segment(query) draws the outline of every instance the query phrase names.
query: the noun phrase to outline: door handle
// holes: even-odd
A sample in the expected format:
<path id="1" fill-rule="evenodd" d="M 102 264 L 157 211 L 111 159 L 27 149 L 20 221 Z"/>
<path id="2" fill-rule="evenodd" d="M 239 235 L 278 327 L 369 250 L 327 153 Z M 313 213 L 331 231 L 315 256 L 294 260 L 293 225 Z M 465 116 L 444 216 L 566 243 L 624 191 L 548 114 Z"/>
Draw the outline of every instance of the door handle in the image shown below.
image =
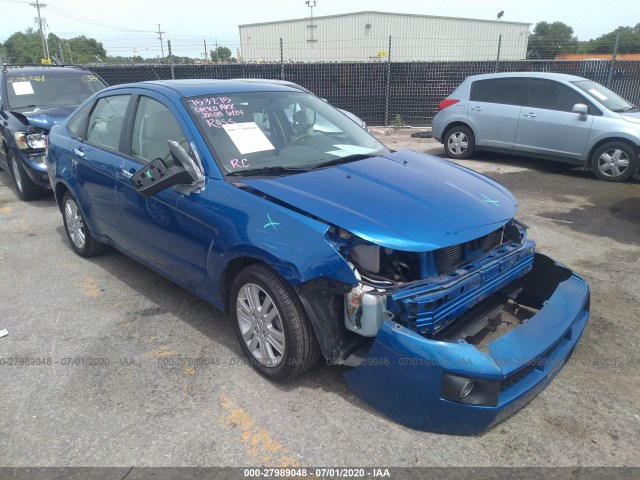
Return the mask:
<path id="1" fill-rule="evenodd" d="M 84 157 L 85 153 L 81 150 L 77 148 L 74 147 L 73 150 L 74 154 L 79 157 Z"/>
<path id="2" fill-rule="evenodd" d="M 534 118 L 536 117 L 536 114 L 532 112 L 528 114 L 524 114 L 523 116 L 525 117 Z"/>
<path id="3" fill-rule="evenodd" d="M 123 169 L 121 171 L 121 175 L 125 178 L 129 179 L 132 178 L 133 174 L 133 173 L 130 172 Z"/>
<path id="4" fill-rule="evenodd" d="M 474 107 L 473 107 L 469 110 L 473 111 L 478 112 L 482 111 L 482 107 L 478 106 Z"/>

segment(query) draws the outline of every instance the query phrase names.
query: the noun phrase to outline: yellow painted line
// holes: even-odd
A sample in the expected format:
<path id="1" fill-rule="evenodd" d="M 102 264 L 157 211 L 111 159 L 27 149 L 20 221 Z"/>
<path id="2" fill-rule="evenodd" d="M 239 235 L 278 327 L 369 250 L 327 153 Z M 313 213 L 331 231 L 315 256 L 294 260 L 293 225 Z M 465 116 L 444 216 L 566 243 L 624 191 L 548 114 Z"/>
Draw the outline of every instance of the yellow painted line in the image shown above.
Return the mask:
<path id="1" fill-rule="evenodd" d="M 80 289 L 86 296 L 94 298 L 99 296 L 101 293 L 97 285 L 93 279 L 89 276 L 84 276 L 83 282 L 80 286 Z"/>
<path id="2" fill-rule="evenodd" d="M 0 213 L 4 214 L 8 214 L 11 213 L 12 209 L 11 207 L 7 206 L 3 206 L 1 207 L 0 208 Z"/>
<path id="3" fill-rule="evenodd" d="M 148 354 L 154 357 L 164 357 L 176 355 L 176 352 L 171 349 L 170 347 L 166 346 L 161 346 L 157 348 L 148 352 Z"/>
<path id="4" fill-rule="evenodd" d="M 300 466 L 296 460 L 292 457 L 290 452 L 271 435 L 264 427 L 260 425 L 241 407 L 229 397 L 225 395 L 220 395 L 220 406 L 224 412 L 220 419 L 221 423 L 228 427 L 239 427 L 241 434 L 241 441 L 253 461 L 259 464 L 264 465 L 276 466 L 282 468 L 296 468 Z"/>

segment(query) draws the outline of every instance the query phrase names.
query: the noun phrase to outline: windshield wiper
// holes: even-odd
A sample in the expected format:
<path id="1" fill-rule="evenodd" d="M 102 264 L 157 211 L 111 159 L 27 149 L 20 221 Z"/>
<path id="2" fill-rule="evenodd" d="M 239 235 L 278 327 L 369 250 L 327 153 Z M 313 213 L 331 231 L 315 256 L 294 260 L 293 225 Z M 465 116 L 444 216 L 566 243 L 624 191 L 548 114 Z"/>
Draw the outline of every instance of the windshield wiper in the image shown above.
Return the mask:
<path id="1" fill-rule="evenodd" d="M 229 172 L 224 175 L 229 176 L 265 176 L 300 173 L 309 171 L 308 169 L 292 167 L 276 166 L 266 166 L 268 167 L 253 168 Z"/>
<path id="2" fill-rule="evenodd" d="M 620 108 L 613 110 L 613 111 L 617 113 L 622 113 L 629 112 L 634 110 L 638 110 L 640 109 L 636 106 L 632 105 L 629 107 Z"/>
<path id="3" fill-rule="evenodd" d="M 314 166 L 313 169 L 321 168 L 343 164 L 359 160 L 370 158 L 372 157 L 372 155 L 366 154 L 353 154 L 349 155 L 324 162 Z"/>

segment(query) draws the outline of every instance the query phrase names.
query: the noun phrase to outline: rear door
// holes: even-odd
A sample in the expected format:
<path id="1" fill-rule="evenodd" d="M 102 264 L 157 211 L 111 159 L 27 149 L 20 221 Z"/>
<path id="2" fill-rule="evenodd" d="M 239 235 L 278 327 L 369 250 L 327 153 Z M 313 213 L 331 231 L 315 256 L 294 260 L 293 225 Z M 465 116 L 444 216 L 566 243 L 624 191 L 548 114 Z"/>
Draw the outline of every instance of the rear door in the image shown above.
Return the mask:
<path id="1" fill-rule="evenodd" d="M 526 104 L 522 109 L 521 116 L 518 125 L 514 149 L 525 152 L 529 152 L 541 155 L 561 157 L 570 160 L 580 160 L 583 156 L 591 129 L 594 114 L 602 114 L 585 96 L 558 81 L 532 78 L 528 80 Z M 587 104 L 590 114 L 585 117 L 571 111 L 576 103 Z"/>
<path id="2" fill-rule="evenodd" d="M 119 150 L 124 121 L 131 97 L 130 93 L 100 97 L 94 104 L 82 139 L 74 138 L 71 142 L 72 163 L 76 165 L 76 177 L 82 209 L 93 231 L 106 236 L 118 243 L 121 238 L 121 223 L 117 205 L 115 189 L 119 167 L 122 161 L 122 156 Z"/>
<path id="3" fill-rule="evenodd" d="M 504 149 L 509 149 L 513 148 L 521 108 L 524 98 L 525 78 L 515 78 L 499 78 L 480 80 L 475 81 L 471 86 L 470 99 L 468 113 L 468 119 L 476 134 L 476 145 Z"/>

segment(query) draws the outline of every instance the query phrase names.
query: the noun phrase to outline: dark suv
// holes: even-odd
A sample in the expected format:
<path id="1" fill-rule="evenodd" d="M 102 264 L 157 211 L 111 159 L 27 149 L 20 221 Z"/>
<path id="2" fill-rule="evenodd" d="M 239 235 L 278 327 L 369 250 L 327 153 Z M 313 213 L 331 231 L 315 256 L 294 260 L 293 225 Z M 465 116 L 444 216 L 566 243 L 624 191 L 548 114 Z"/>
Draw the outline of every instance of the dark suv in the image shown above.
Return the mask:
<path id="1" fill-rule="evenodd" d="M 104 88 L 106 84 L 96 75 L 89 71 L 74 67 L 19 67 L 3 66 L 0 75 L 0 167 L 10 172 L 14 179 L 19 196 L 24 200 L 30 200 L 43 194 L 49 187 L 45 157 L 45 151 L 48 132 L 53 125 L 61 122 L 81 103 L 92 94 Z"/>

